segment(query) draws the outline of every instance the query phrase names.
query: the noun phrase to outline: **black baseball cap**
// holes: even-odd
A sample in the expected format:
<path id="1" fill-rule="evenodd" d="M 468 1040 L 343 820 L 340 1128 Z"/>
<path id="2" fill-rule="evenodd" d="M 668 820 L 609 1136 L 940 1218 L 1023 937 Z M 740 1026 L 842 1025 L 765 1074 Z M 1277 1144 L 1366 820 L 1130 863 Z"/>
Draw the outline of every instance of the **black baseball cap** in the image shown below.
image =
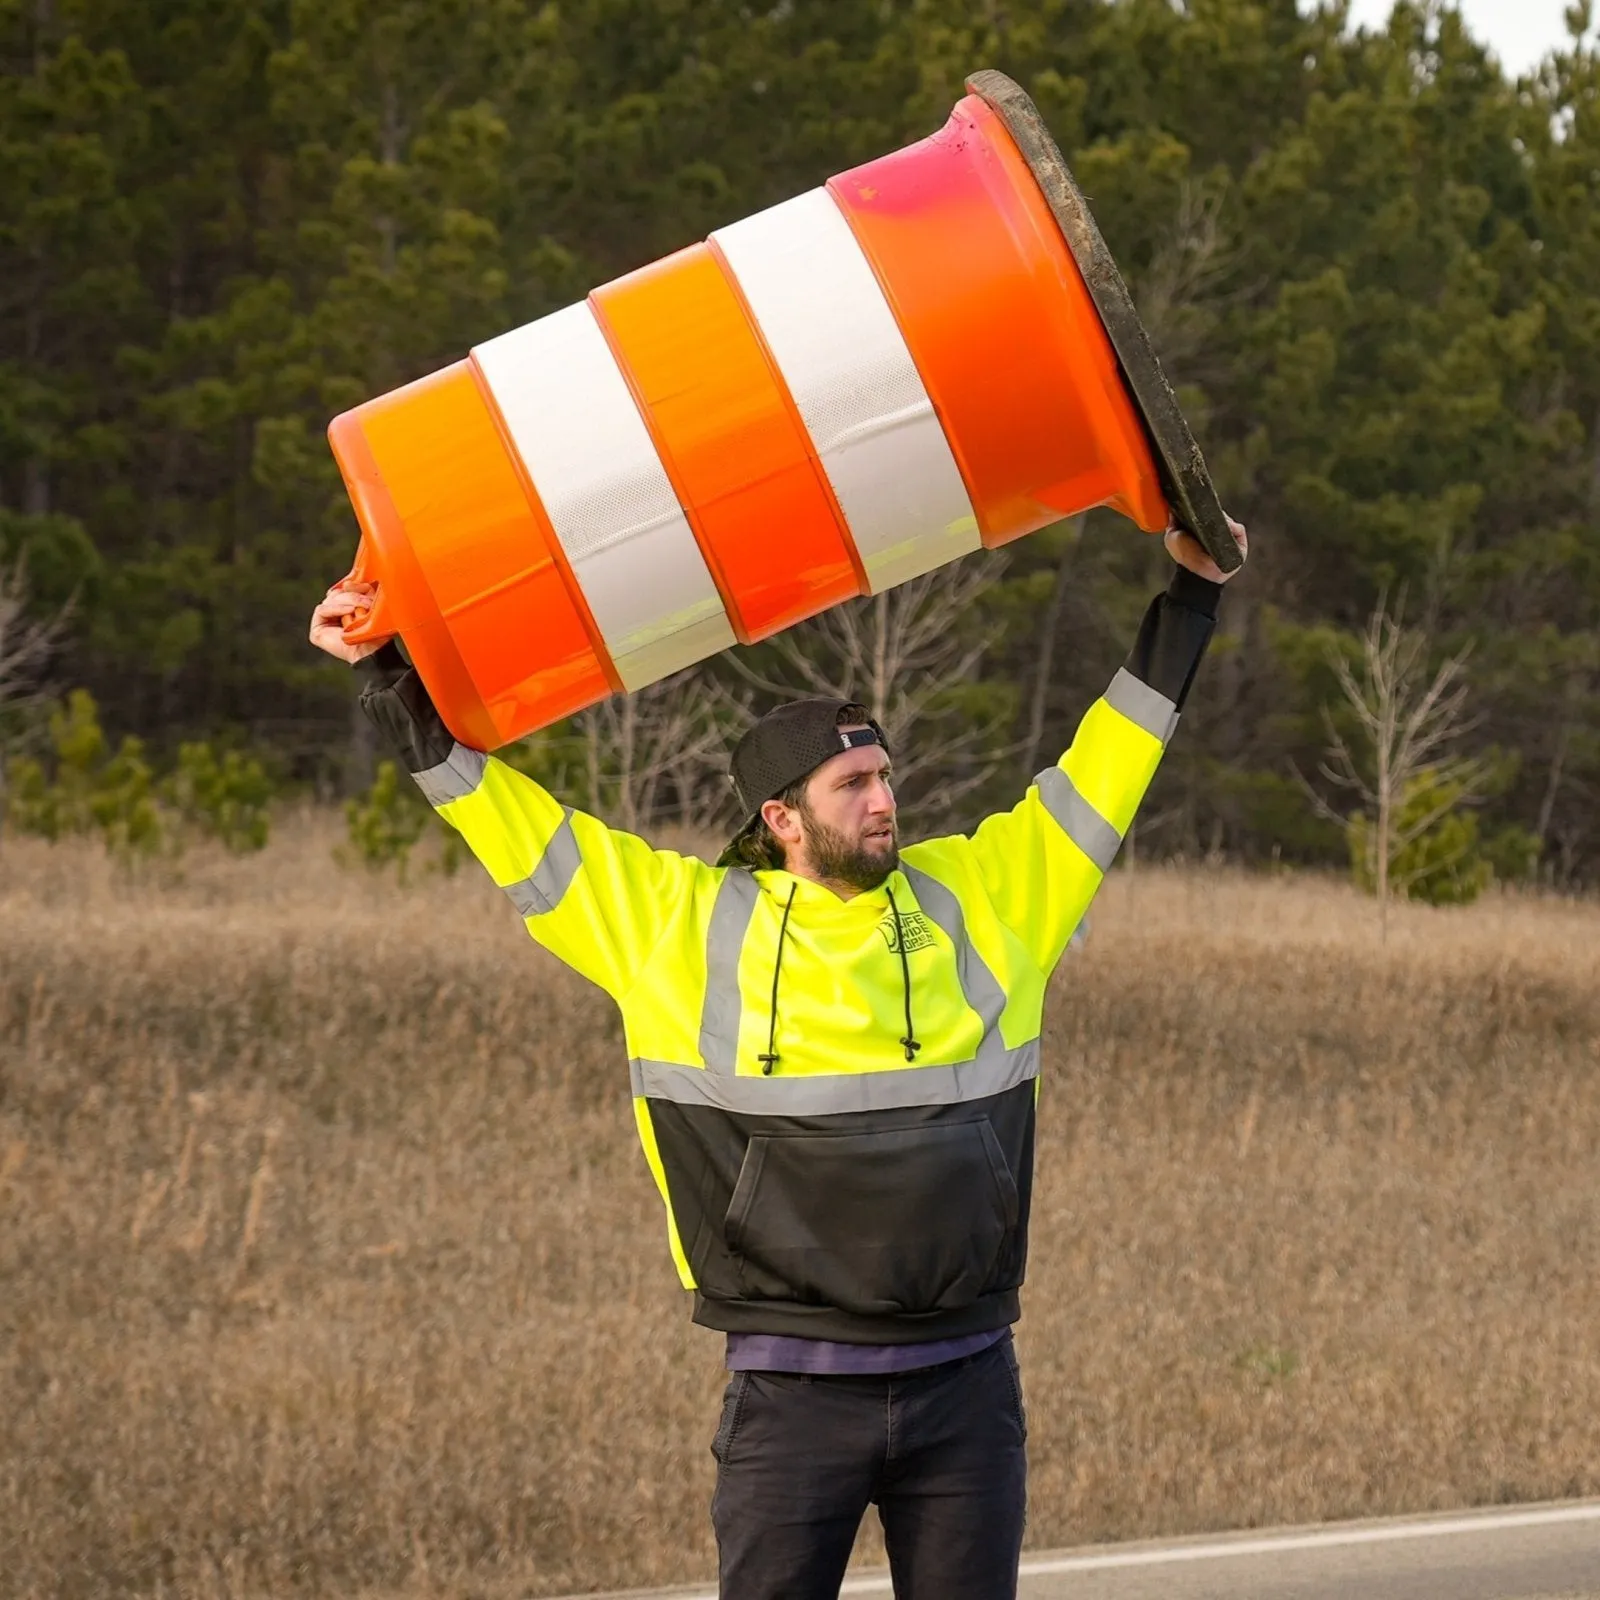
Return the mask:
<path id="1" fill-rule="evenodd" d="M 744 820 L 717 861 L 719 867 L 731 864 L 737 843 L 759 823 L 761 806 L 838 754 L 850 749 L 875 744 L 890 749 L 881 728 L 858 701 L 818 697 L 785 702 L 764 715 L 740 739 L 732 752 L 730 775 Z M 856 724 L 854 731 L 846 732 L 840 724 Z"/>

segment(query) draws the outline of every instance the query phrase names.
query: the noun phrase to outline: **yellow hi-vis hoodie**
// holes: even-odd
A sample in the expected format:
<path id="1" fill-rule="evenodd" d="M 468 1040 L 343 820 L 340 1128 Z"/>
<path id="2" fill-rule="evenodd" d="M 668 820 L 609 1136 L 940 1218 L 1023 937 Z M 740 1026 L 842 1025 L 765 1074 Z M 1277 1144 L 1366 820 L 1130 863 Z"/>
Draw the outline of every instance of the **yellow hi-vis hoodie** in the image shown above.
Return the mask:
<path id="1" fill-rule="evenodd" d="M 1025 1264 L 1042 1007 L 1048 979 L 1110 865 L 1168 742 L 1215 618 L 1217 587 L 1182 571 L 1152 604 L 1129 662 L 1082 720 L 1071 747 L 1009 811 L 987 817 L 973 833 L 910 844 L 884 885 L 849 900 L 786 872 L 719 868 L 648 844 L 569 807 L 503 762 L 454 742 L 400 651 L 390 645 L 364 662 L 363 706 L 399 751 L 418 784 L 516 906 L 531 936 L 614 998 L 622 1013 L 639 1136 L 666 1210 L 670 1250 L 699 1322 L 718 1329 L 880 1344 L 912 1343 L 993 1329 L 1015 1320 Z"/>

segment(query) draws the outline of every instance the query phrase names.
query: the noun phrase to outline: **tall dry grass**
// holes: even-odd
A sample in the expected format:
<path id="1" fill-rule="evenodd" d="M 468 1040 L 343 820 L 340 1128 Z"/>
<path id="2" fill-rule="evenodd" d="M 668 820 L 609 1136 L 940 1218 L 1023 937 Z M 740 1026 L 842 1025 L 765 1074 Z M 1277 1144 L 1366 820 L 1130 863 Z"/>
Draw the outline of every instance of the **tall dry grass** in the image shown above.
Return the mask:
<path id="1" fill-rule="evenodd" d="M 304 821 L 257 861 L 192 858 L 182 882 L 127 882 L 90 850 L 0 842 L 0 1592 L 9 1595 L 525 1595 L 698 1577 L 714 1564 L 707 1523 L 720 1346 L 691 1324 L 668 1263 L 660 1208 L 634 1145 L 619 1030 L 608 1002 L 526 943 L 504 901 L 474 874 L 399 891 L 332 868 L 326 829 Z M 1033 1266 L 1019 1332 L 1031 1417 L 1033 1545 L 1600 1491 L 1600 907 L 1502 898 L 1461 913 L 1404 908 L 1380 950 L 1372 905 L 1328 883 L 1145 871 L 1107 886 L 1087 949 L 1068 959 L 1049 1009 Z"/>

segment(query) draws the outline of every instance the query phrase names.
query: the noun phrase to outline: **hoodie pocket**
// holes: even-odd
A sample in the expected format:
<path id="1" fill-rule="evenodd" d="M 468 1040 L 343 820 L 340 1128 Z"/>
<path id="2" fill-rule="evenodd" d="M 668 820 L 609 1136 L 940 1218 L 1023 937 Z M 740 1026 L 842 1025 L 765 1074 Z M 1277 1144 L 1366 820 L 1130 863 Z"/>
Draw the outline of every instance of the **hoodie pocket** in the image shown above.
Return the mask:
<path id="1" fill-rule="evenodd" d="M 799 1300 L 869 1316 L 956 1310 L 972 1304 L 987 1288 L 1019 1214 L 1016 1183 L 988 1119 L 849 1134 L 756 1135 L 749 1142 L 725 1219 L 725 1238 L 738 1263 L 744 1293 L 751 1298 Z"/>

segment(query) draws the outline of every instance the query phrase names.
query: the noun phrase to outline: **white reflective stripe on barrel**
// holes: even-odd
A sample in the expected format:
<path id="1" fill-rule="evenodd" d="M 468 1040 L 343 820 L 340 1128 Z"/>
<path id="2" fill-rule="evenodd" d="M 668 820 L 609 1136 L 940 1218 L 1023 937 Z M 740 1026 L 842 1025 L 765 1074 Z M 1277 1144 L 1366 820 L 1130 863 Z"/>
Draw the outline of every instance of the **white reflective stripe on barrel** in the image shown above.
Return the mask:
<path id="1" fill-rule="evenodd" d="M 621 373 L 587 303 L 583 301 L 479 346 L 472 352 L 568 559 L 626 689 L 641 688 L 735 643 L 734 636 L 714 581 Z"/>
<path id="2" fill-rule="evenodd" d="M 713 233 L 798 408 L 849 528 L 873 592 L 879 592 L 981 547 L 977 522 L 955 459 L 883 291 L 843 215 L 827 191 L 819 188 Z"/>

